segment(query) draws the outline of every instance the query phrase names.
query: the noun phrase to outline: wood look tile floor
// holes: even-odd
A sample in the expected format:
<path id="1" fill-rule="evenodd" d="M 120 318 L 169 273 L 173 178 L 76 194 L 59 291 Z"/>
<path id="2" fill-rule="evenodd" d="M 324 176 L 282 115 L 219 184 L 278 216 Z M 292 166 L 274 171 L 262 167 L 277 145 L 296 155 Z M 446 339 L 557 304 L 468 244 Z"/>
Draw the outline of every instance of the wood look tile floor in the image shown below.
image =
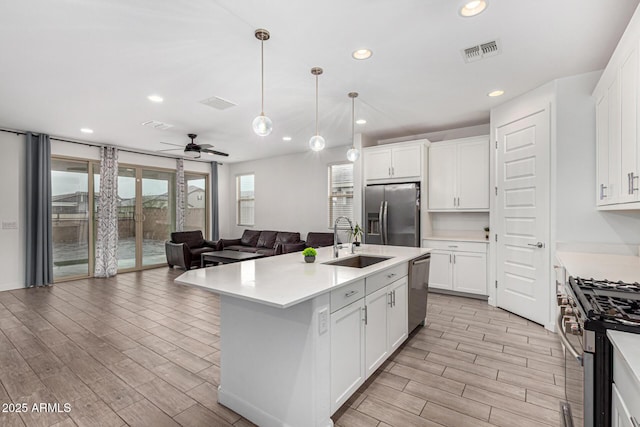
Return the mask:
<path id="1" fill-rule="evenodd" d="M 51 287 L 0 292 L 0 404 L 26 403 L 30 410 L 33 403 L 69 403 L 72 411 L 11 413 L 0 411 L 0 426 L 249 426 L 254 425 L 217 402 L 220 356 L 218 295 L 172 283 L 181 271 L 162 268 L 142 272 L 122 274 L 110 279 L 86 279 L 63 283 Z M 434 294 L 429 294 L 428 325 L 416 332 L 355 394 L 332 418 L 337 426 L 558 426 L 560 421 L 558 403 L 563 398 L 565 373 L 562 350 L 557 337 L 537 325 L 478 300 Z M 580 371 L 571 368 L 566 374 L 572 387 L 579 383 Z"/>

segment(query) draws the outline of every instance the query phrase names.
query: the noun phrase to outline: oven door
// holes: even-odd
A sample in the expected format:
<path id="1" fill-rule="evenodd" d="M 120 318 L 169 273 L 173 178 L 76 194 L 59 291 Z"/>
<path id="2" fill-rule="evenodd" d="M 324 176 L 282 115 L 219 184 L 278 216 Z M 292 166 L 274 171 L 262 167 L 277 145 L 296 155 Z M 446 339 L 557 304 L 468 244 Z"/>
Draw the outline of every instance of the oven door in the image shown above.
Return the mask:
<path id="1" fill-rule="evenodd" d="M 565 359 L 564 368 L 564 377 L 565 400 L 560 402 L 561 425 L 565 427 L 593 427 L 593 416 L 590 412 L 593 407 L 593 354 L 582 351 L 582 335 L 574 335 L 566 331 L 568 323 L 567 316 L 563 316 L 561 309 L 558 318 L 558 332 L 564 352 Z M 583 412 L 586 406 L 587 412 Z"/>

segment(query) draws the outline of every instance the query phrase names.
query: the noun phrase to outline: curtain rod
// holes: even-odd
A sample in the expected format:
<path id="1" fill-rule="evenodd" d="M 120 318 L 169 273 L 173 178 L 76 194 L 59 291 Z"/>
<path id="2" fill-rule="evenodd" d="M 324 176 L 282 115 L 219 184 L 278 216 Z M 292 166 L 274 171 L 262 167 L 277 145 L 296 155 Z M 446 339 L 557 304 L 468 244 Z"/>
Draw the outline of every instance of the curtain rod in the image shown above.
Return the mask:
<path id="1" fill-rule="evenodd" d="M 140 154 L 164 158 L 169 158 L 176 159 L 181 157 L 143 151 L 124 148 L 117 146 L 115 147 L 120 151 L 122 151 L 136 154 Z M 91 147 L 95 147 L 100 148 L 106 146 L 106 144 L 100 144 L 81 141 L 76 141 L 54 137 L 50 137 L 50 141 L 51 140 L 70 143 L 83 145 Z M 0 128 L 0 132 L 10 133 L 18 135 L 26 135 L 26 132 L 6 129 Z M 216 162 L 219 166 L 224 164 L 216 161 L 206 162 L 211 163 Z M 197 160 L 195 159 L 184 159 L 187 160 Z M 39 133 L 32 133 L 36 135 Z"/>

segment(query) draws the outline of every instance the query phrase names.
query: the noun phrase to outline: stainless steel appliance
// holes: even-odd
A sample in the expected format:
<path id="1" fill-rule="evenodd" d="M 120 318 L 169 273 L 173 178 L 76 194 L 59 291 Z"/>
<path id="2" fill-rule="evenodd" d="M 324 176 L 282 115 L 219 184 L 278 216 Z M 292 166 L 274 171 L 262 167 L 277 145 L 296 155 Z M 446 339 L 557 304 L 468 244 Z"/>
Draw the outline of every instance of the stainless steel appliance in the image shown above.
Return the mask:
<path id="1" fill-rule="evenodd" d="M 612 364 L 612 346 L 606 335 L 606 330 L 611 329 L 640 334 L 640 284 L 569 277 L 564 287 L 564 291 L 558 297 L 560 311 L 558 321 L 560 338 L 568 356 L 565 372 L 575 371 L 570 365 L 576 361 L 583 366 L 583 378 L 580 383 L 583 387 L 584 427 L 611 427 L 611 409 L 613 369 Z M 576 386 L 567 375 L 565 386 L 569 402 L 570 390 Z"/>
<path id="2" fill-rule="evenodd" d="M 364 213 L 365 233 L 365 243 L 372 244 L 420 247 L 420 189 L 417 183 L 370 185 L 365 188 L 365 209 Z"/>
<path id="3" fill-rule="evenodd" d="M 425 322 L 427 305 L 428 282 L 430 263 L 430 254 L 426 254 L 409 262 L 409 278 L 408 309 L 408 332 L 410 333 L 417 327 L 421 325 L 424 326 Z"/>

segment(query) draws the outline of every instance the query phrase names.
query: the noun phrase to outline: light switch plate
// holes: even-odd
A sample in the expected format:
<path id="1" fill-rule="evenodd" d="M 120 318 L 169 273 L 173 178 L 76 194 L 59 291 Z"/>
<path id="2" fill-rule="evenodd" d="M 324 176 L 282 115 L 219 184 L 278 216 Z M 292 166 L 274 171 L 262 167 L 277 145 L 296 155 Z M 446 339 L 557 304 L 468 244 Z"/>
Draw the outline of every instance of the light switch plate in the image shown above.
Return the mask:
<path id="1" fill-rule="evenodd" d="M 17 229 L 18 227 L 17 221 L 2 221 L 2 229 L 7 230 L 13 229 Z"/>
<path id="2" fill-rule="evenodd" d="M 318 312 L 318 330 L 320 336 L 328 331 L 328 308 L 325 307 Z"/>

